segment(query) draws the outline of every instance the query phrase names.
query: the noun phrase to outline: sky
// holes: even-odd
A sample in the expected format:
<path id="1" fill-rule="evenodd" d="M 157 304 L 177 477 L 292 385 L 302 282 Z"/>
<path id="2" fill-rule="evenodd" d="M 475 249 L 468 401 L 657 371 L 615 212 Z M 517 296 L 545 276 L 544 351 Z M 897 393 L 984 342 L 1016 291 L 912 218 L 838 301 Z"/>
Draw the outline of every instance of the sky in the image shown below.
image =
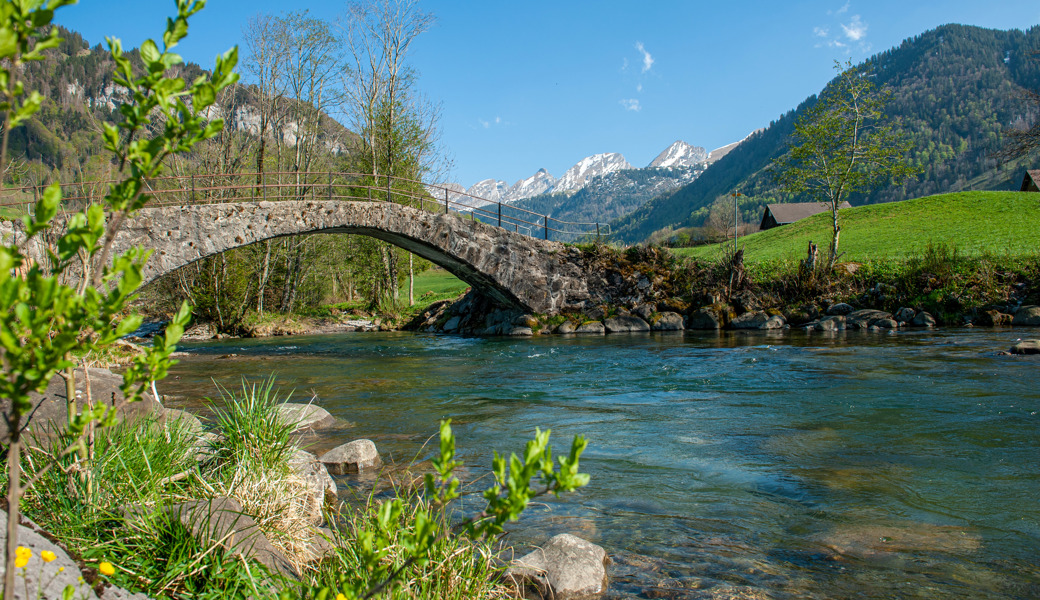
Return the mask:
<path id="1" fill-rule="evenodd" d="M 710 150 L 741 139 L 779 117 L 822 88 L 834 75 L 834 60 L 858 62 L 939 25 L 957 23 L 1000 29 L 1026 29 L 1040 23 L 1040 3 L 1035 0 L 899 0 L 675 1 L 637 2 L 569 0 L 424 0 L 421 7 L 435 16 L 435 25 L 416 40 L 408 61 L 419 74 L 417 89 L 440 107 L 440 148 L 452 166 L 445 180 L 468 186 L 486 178 L 503 179 L 510 185 L 544 168 L 558 178 L 584 156 L 617 151 L 636 167 L 645 166 L 677 139 Z M 345 13 L 346 3 L 338 0 L 210 0 L 206 8 L 191 19 L 189 35 L 177 49 L 185 59 L 212 68 L 214 56 L 241 42 L 244 24 L 255 14 L 307 10 L 311 16 L 333 20 Z M 174 0 L 80 0 L 80 4 L 59 10 L 55 21 L 84 35 L 93 46 L 109 35 L 120 38 L 125 48 L 136 47 L 147 37 L 160 38 L 167 16 L 175 12 Z"/>

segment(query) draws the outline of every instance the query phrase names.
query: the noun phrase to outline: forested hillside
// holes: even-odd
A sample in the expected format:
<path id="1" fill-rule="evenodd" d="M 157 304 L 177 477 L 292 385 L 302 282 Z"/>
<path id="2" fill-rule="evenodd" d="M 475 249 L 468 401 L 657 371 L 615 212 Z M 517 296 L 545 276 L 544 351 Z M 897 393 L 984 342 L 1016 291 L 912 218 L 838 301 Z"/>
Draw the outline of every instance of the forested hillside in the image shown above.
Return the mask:
<path id="1" fill-rule="evenodd" d="M 1021 181 L 1024 160 L 1002 165 L 990 156 L 1001 147 L 1006 128 L 1026 126 L 1040 116 L 1019 90 L 1040 88 L 1040 25 L 1023 31 L 1000 31 L 960 25 L 946 25 L 903 42 L 900 46 L 874 56 L 864 64 L 879 85 L 893 94 L 886 113 L 914 142 L 908 158 L 922 173 L 902 186 L 882 188 L 849 198 L 853 205 L 895 201 L 938 193 L 975 189 L 1015 189 Z M 657 230 L 702 226 L 709 213 L 711 204 L 727 194 L 739 191 L 742 218 L 757 223 L 765 203 L 810 200 L 779 192 L 768 167 L 771 160 L 784 152 L 795 121 L 817 98 L 813 95 L 795 109 L 776 120 L 715 163 L 696 180 L 672 194 L 654 200 L 613 224 L 617 239 L 629 243 L 644 240 Z"/>

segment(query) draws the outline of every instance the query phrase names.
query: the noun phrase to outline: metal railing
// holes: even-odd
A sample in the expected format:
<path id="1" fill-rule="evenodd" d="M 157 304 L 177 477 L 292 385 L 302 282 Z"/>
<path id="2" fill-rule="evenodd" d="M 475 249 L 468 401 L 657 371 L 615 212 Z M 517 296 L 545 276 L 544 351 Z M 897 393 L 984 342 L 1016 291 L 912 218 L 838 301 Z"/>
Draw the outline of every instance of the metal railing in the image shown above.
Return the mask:
<path id="1" fill-rule="evenodd" d="M 451 213 L 534 237 L 564 241 L 594 238 L 609 234 L 606 224 L 569 222 L 503 203 L 489 200 L 443 186 L 431 185 L 405 178 L 334 172 L 289 172 L 175 175 L 148 180 L 144 194 L 150 196 L 149 207 L 258 201 L 323 200 L 393 202 L 433 213 Z M 75 211 L 90 203 L 100 202 L 114 180 L 62 184 L 63 201 L 66 210 Z M 46 186 L 26 186 L 0 189 L 0 208 L 20 207 L 29 213 Z"/>

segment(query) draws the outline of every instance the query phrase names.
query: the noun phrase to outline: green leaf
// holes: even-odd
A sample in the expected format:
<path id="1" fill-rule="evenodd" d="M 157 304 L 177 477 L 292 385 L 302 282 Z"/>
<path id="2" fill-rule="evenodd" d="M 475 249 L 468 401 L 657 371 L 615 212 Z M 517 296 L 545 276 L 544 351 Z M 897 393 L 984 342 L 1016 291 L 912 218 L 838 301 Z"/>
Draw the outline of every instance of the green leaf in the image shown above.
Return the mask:
<path id="1" fill-rule="evenodd" d="M 141 58 L 149 69 L 151 69 L 155 63 L 159 62 L 161 54 L 155 42 L 150 39 L 146 39 L 141 45 L 139 51 Z"/>

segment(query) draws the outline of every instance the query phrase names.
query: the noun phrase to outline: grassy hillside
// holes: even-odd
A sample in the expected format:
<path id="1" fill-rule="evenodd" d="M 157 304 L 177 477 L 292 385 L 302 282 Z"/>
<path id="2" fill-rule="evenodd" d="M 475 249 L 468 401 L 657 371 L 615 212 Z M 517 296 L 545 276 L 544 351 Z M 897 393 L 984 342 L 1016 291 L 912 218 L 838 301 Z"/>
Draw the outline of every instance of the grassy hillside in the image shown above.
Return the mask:
<path id="1" fill-rule="evenodd" d="M 930 244 L 945 244 L 961 253 L 972 255 L 985 253 L 1008 254 L 1012 256 L 1040 254 L 1040 193 L 974 191 L 936 195 L 907 201 L 850 208 L 840 211 L 842 230 L 840 248 L 844 252 L 843 261 L 863 261 L 871 259 L 900 258 L 919 254 Z M 789 225 L 750 235 L 738 242 L 745 247 L 745 260 L 751 264 L 779 259 L 804 259 L 809 240 L 818 243 L 823 259 L 831 237 L 831 214 L 827 212 Z M 675 250 L 680 255 L 712 259 L 720 254 L 720 245 Z"/>

